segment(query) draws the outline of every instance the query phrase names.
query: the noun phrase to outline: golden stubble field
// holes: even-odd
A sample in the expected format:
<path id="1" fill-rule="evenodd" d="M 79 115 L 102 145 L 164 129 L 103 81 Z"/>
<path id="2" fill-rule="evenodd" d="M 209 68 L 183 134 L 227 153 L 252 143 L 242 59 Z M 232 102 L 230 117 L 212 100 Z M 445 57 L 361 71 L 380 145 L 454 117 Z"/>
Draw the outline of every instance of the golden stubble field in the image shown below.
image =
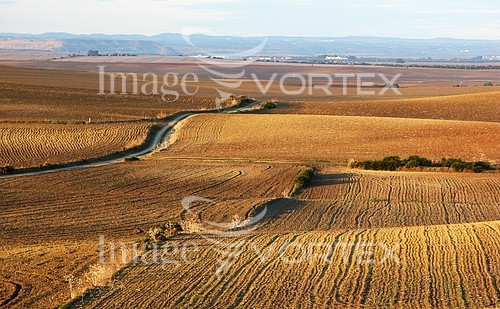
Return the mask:
<path id="1" fill-rule="evenodd" d="M 267 204 L 267 216 L 258 230 L 233 238 L 194 235 L 175 237 L 167 245 L 168 250 L 160 251 L 161 258 L 171 264 L 146 264 L 154 262 L 154 255 L 145 255 L 145 264 L 128 267 L 120 274 L 120 283 L 89 304 L 92 309 L 117 305 L 148 307 L 235 307 L 242 308 L 307 307 L 352 308 L 365 307 L 424 308 L 493 307 L 498 304 L 500 291 L 498 280 L 500 273 L 498 252 L 500 236 L 498 204 L 499 178 L 495 175 L 465 176 L 434 173 L 416 175 L 412 173 L 360 172 L 324 166 L 311 185 L 296 196 L 274 199 Z M 193 248 L 184 255 L 173 250 L 180 247 Z"/>
<path id="2" fill-rule="evenodd" d="M 406 98 L 383 100 L 371 100 L 363 101 L 363 97 L 358 101 L 319 102 L 315 101 L 278 102 L 278 108 L 273 110 L 267 110 L 262 112 L 301 114 L 331 115 L 350 116 L 390 117 L 403 118 L 434 119 L 472 121 L 500 122 L 500 110 L 497 105 L 500 100 L 500 92 L 491 92 L 475 94 L 451 95 L 437 96 L 437 91 L 430 90 L 429 93 L 433 97 L 421 98 Z"/>
<path id="3" fill-rule="evenodd" d="M 189 110 L 206 110 L 215 108 L 215 99 L 211 97 L 183 97 L 175 102 L 167 102 L 162 100 L 161 96 L 123 95 L 99 95 L 97 90 L 93 90 L 24 84 L 0 83 L 0 102 L 2 109 L 0 116 L 0 121 L 7 122 L 36 122 L 55 123 L 59 122 L 74 123 L 86 122 L 90 120 L 94 122 L 109 122 L 142 120 L 147 119 L 152 120 L 165 117 L 177 112 Z"/>
<path id="4" fill-rule="evenodd" d="M 486 160 L 498 164 L 500 149 L 498 138 L 500 134 L 500 124 L 497 123 L 375 117 L 307 115 L 260 115 L 248 114 L 222 115 L 197 115 L 185 120 L 174 138 L 176 142 L 166 151 L 168 155 L 180 157 L 246 158 L 261 159 L 311 161 L 319 160 L 335 162 L 346 162 L 350 159 L 361 160 L 380 159 L 389 155 L 397 155 L 404 157 L 411 155 L 418 155 L 438 160 L 444 157 L 458 157 L 469 160 Z"/>
<path id="5" fill-rule="evenodd" d="M 484 87 L 480 81 L 493 81 L 498 78 L 495 70 L 477 71 L 412 69 L 407 71 L 398 69 L 377 67 L 313 66 L 293 65 L 289 66 L 277 65 L 257 65 L 246 68 L 247 75 L 253 72 L 258 78 L 257 82 L 249 75 L 240 80 L 222 79 L 216 76 L 211 76 L 196 63 L 167 63 L 161 64 L 149 63 L 86 63 L 30 61 L 16 62 L 0 61 L 0 86 L 4 83 L 20 85 L 30 85 L 33 89 L 52 88 L 69 96 L 72 92 L 90 102 L 107 102 L 106 108 L 114 107 L 113 103 L 131 110 L 138 107 L 136 103 L 142 103 L 142 108 L 160 108 L 163 102 L 160 96 L 103 96 L 95 96 L 99 89 L 98 65 L 106 65 L 106 73 L 136 73 L 139 80 L 138 85 L 141 90 L 143 75 L 148 72 L 157 74 L 159 87 L 163 84 L 163 75 L 167 73 L 178 74 L 180 81 L 185 74 L 194 73 L 200 78 L 197 83 L 187 83 L 186 87 L 190 92 L 196 90 L 196 101 L 189 101 L 190 95 L 186 95 L 181 83 L 165 89 L 180 92 L 181 96 L 180 103 L 193 104 L 202 102 L 202 97 L 210 98 L 213 106 L 213 99 L 219 96 L 218 89 L 238 95 L 245 95 L 267 100 L 276 99 L 286 102 L 339 102 L 374 101 L 392 99 L 424 98 L 438 96 L 473 94 L 500 91 L 500 86 Z M 400 94 L 389 90 L 380 95 L 382 88 L 376 87 L 363 88 L 364 91 L 373 91 L 374 95 L 359 96 L 357 92 L 356 81 L 350 81 L 345 96 L 341 79 L 336 79 L 328 93 L 320 87 L 328 82 L 324 79 L 313 79 L 311 84 L 307 74 L 331 74 L 346 73 L 383 73 L 390 77 L 401 72 L 402 76 Z M 228 67 L 209 66 L 212 70 L 224 73 L 241 73 L 241 68 L 229 65 Z M 280 86 L 280 78 L 286 74 L 301 74 L 305 76 L 307 85 L 302 91 L 303 83 L 295 78 L 287 78 Z M 224 88 L 217 82 L 240 83 L 237 89 Z M 464 74 L 474 81 L 464 87 L 453 87 L 463 81 Z M 121 80 L 119 77 L 115 83 L 117 93 L 121 91 Z M 128 92 L 132 92 L 132 81 L 129 77 L 126 84 Z M 110 81 L 107 75 L 104 85 L 106 91 L 110 90 Z M 428 80 L 429 75 L 439 76 L 439 81 Z M 284 91 L 299 91 L 296 95 L 287 95 Z M 384 80 L 374 79 L 374 83 L 381 84 Z M 152 81 L 150 77 L 145 79 L 147 84 Z M 279 74 L 271 81 L 273 73 Z M 422 78 L 423 83 L 415 82 Z M 169 80 L 169 84 L 173 84 L 173 80 Z M 94 94 L 94 100 L 89 97 Z M 261 91 L 268 87 L 267 91 Z M 168 108 L 169 104 L 162 108 Z M 130 104 L 124 105 L 119 102 Z"/>
<path id="6" fill-rule="evenodd" d="M 78 279 L 92 266 L 98 264 L 99 235 L 105 235 L 109 241 L 140 241 L 144 235 L 137 230 L 146 230 L 168 220 L 179 220 L 183 209 L 180 201 L 186 196 L 195 195 L 213 199 L 217 204 L 196 209 L 206 218 L 215 221 L 231 222 L 234 215 L 244 218 L 253 207 L 282 196 L 291 189 L 291 182 L 295 174 L 300 171 L 301 166 L 268 164 L 199 162 L 160 160 L 148 160 L 139 162 L 34 176 L 0 179 L 0 227 L 1 235 L 0 244 L 2 248 L 0 270 L 2 282 L 13 282 L 21 287 L 19 292 L 9 304 L 14 306 L 53 307 L 69 301 L 74 291 L 68 279 L 72 274 Z M 93 286 L 91 281 L 86 288 Z"/>
<path id="7" fill-rule="evenodd" d="M 189 256 L 191 263 L 182 263 L 174 268 L 161 265 L 141 265 L 127 268 L 120 276 L 121 285 L 111 289 L 88 306 L 92 308 L 114 307 L 118 304 L 143 308 L 157 307 L 244 308 L 252 307 L 267 308 L 285 307 L 312 308 L 456 308 L 465 307 L 480 308 L 497 306 L 499 293 L 497 278 L 499 274 L 498 243 L 499 226 L 498 221 L 489 223 L 420 227 L 407 227 L 388 229 L 334 230 L 323 232 L 294 232 L 283 234 L 260 234 L 225 241 L 235 247 L 232 255 L 225 256 L 216 250 L 213 243 L 203 238 L 198 239 L 199 249 L 195 254 Z M 192 242 L 180 239 L 171 242 L 191 246 Z M 218 276 L 214 269 L 221 264 L 226 267 Z M 392 253 L 395 258 L 387 257 L 388 251 Z M 171 255 L 167 253 L 164 258 L 171 259 Z"/>
<path id="8" fill-rule="evenodd" d="M 86 298 L 83 307 L 244 308 L 300 307 L 305 308 L 490 308 L 500 305 L 500 215 L 499 210 L 500 182 L 499 173 L 469 174 L 426 172 L 372 172 L 346 169 L 339 164 L 350 159 L 379 159 L 387 155 L 423 155 L 437 160 L 446 155 L 498 163 L 499 111 L 495 87 L 452 87 L 449 83 L 402 89 L 402 98 L 383 97 L 296 98 L 280 102 L 273 114 L 221 114 L 192 116 L 177 126 L 167 149 L 139 161 L 32 176 L 0 178 L 0 304 L 6 307 L 55 308 L 73 299 L 81 299 L 87 288 L 102 287 Z M 164 116 L 183 110 L 213 108 L 214 88 L 210 82 L 200 81 L 203 96 L 182 98 L 179 105 L 166 105 L 159 97 L 97 96 L 95 73 L 55 70 L 63 67 L 57 63 L 29 63 L 25 66 L 51 66 L 52 70 L 0 67 L 1 124 L 3 161 L 31 165 L 43 164 L 49 157 L 54 163 L 110 153 L 144 137 L 150 124 L 136 120 Z M 123 265 L 120 254 L 114 262 L 99 263 L 99 235 L 105 235 L 107 250 L 114 244 L 140 242 L 146 230 L 168 220 L 191 223 L 189 230 L 168 240 L 158 255 L 163 263 L 154 264 L 155 250 L 143 254 L 142 263 Z M 266 213 L 255 230 L 236 227 L 241 236 L 230 238 L 199 231 L 211 222 L 238 223 L 266 208 Z M 310 185 L 292 194 L 293 178 L 309 165 L 318 169 Z M 188 195 L 212 199 L 215 203 L 195 203 L 192 214 L 187 214 L 181 203 Z M 410 77 L 436 73 L 440 79 L 459 78 L 460 72 L 410 71 Z M 141 64 L 115 65 L 140 71 L 150 68 Z M 259 93 L 245 81 L 242 94 Z M 64 63 L 64 69 L 85 68 L 82 64 Z M 90 117 L 101 124 L 82 125 Z M 190 70 L 193 66 L 180 64 L 176 70 Z M 299 66 L 293 70 L 307 72 L 313 69 Z M 473 72 L 485 78 L 490 72 Z M 273 67 L 259 68 L 269 73 Z"/>
<path id="9" fill-rule="evenodd" d="M 133 148 L 143 144 L 153 123 L 125 124 L 87 124 L 81 125 L 59 124 L 22 124 L 16 123 L 12 124 L 0 123 L 0 166 L 7 165 L 17 168 L 35 167 L 46 164 L 55 164 L 72 162 L 92 158 L 96 158 Z"/>
<path id="10" fill-rule="evenodd" d="M 2 180 L 0 190 L 4 199 L 0 201 L 2 229 L 2 264 L 0 268 L 3 285 L 20 285 L 20 291 L 10 305 L 43 307 L 56 305 L 68 300 L 80 288 L 69 283 L 72 274 L 79 283 L 98 263 L 99 235 L 105 235 L 108 242 L 135 242 L 143 236 L 136 230 L 155 226 L 168 219 L 179 220 L 183 211 L 181 199 L 193 195 L 213 199 L 217 204 L 201 204 L 192 209 L 201 221 L 230 222 L 235 214 L 244 219 L 252 208 L 267 206 L 267 213 L 258 229 L 234 238 L 215 238 L 194 232 L 172 238 L 166 245 L 169 250 L 158 253 L 168 264 L 147 264 L 154 256 L 145 254 L 142 264 L 127 266 L 112 283 L 94 273 L 92 279 L 110 287 L 86 305 L 95 308 L 122 306 L 202 307 L 253 306 L 268 308 L 284 304 L 288 306 L 363 307 L 478 307 L 495 305 L 498 301 L 498 277 L 500 273 L 498 254 L 500 235 L 498 204 L 500 182 L 497 174 L 474 174 L 364 172 L 322 165 L 310 186 L 289 197 L 293 177 L 304 167 L 292 164 L 205 160 L 174 160 L 161 153 L 148 160 L 105 167 Z M 174 250 L 174 246 L 197 248 L 182 254 Z M 389 249 L 394 250 L 394 259 L 383 260 Z M 378 263 L 361 263 L 368 255 Z M 122 265 L 106 265 L 102 273 Z"/>

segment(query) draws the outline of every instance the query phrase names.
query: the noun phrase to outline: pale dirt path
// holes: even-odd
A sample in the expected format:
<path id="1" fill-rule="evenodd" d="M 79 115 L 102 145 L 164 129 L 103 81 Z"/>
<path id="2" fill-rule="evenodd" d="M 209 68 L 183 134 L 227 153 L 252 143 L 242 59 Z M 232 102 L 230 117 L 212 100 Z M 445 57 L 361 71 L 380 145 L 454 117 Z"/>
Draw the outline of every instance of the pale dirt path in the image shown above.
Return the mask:
<path id="1" fill-rule="evenodd" d="M 38 175 L 63 171 L 102 166 L 119 163 L 128 158 L 142 158 L 155 152 L 160 145 L 168 144 L 168 141 L 174 131 L 176 126 L 184 120 L 191 116 L 204 113 L 230 113 L 246 111 L 252 111 L 260 102 L 256 101 L 244 107 L 229 107 L 223 110 L 217 111 L 189 111 L 176 113 L 168 117 L 169 120 L 156 132 L 152 131 L 148 134 L 153 134 L 153 136 L 149 136 L 144 144 L 140 146 L 138 150 L 130 150 L 119 153 L 91 159 L 84 161 L 73 162 L 54 166 L 39 168 L 29 168 L 17 170 L 13 174 L 0 175 L 0 179 L 16 177 Z"/>

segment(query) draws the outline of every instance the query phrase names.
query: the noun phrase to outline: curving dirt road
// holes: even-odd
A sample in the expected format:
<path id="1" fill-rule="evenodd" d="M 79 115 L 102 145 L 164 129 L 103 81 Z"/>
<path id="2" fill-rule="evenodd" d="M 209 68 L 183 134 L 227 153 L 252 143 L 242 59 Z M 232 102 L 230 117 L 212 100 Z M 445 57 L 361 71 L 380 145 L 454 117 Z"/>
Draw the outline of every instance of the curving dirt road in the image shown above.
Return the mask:
<path id="1" fill-rule="evenodd" d="M 19 169 L 10 174 L 0 175 L 0 179 L 24 176 L 35 175 L 78 169 L 102 166 L 119 163 L 128 158 L 141 158 L 154 152 L 158 146 L 164 143 L 170 136 L 175 126 L 181 121 L 193 115 L 205 113 L 231 113 L 239 111 L 246 111 L 251 110 L 261 102 L 254 101 L 246 106 L 237 106 L 229 107 L 219 111 L 215 110 L 205 111 L 188 111 L 175 113 L 164 120 L 162 125 L 152 128 L 145 143 L 137 148 L 121 152 L 87 160 L 55 165 L 51 166 L 31 168 Z"/>

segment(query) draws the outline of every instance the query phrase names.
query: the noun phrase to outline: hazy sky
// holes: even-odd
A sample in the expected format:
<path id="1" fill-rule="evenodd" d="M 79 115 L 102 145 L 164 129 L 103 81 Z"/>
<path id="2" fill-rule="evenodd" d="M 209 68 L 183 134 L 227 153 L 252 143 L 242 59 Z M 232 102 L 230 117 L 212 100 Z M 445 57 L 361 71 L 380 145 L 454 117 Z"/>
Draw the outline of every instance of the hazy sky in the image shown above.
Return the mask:
<path id="1" fill-rule="evenodd" d="M 341 1 L 315 0 L 256 0 L 252 1 L 240 0 L 48 0 L 0 0 L 0 32 L 38 33 L 49 32 L 128 34 L 136 33 L 149 35 L 167 32 L 190 32 L 248 36 L 256 35 L 335 36 L 362 35 L 419 38 L 433 38 L 440 37 L 500 39 L 500 0 L 494 0 L 345 0 Z"/>

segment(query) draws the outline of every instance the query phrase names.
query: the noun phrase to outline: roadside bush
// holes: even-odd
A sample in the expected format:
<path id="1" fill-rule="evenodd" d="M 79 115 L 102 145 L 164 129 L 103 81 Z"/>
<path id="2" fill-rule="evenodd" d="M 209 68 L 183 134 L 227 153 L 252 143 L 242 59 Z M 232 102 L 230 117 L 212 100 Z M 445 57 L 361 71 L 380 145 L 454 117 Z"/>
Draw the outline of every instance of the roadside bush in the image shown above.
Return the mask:
<path id="1" fill-rule="evenodd" d="M 145 236 L 144 241 L 146 243 L 160 243 L 166 241 L 170 237 L 176 235 L 183 230 L 180 224 L 176 222 L 167 221 L 158 227 L 153 228 L 149 229 Z"/>
<path id="2" fill-rule="evenodd" d="M 303 171 L 295 177 L 294 181 L 294 185 L 297 187 L 302 187 L 309 184 L 311 180 L 314 175 L 314 173 L 313 169 L 310 168 Z"/>
<path id="3" fill-rule="evenodd" d="M 249 98 L 246 96 L 241 96 L 239 100 L 240 100 L 240 104 L 244 105 L 252 103 L 254 100 L 250 98 Z"/>
<path id="4" fill-rule="evenodd" d="M 483 85 L 486 86 L 493 86 L 495 85 L 491 82 L 487 82 Z"/>
<path id="5" fill-rule="evenodd" d="M 140 158 L 133 156 L 135 157 L 127 157 L 124 159 L 127 163 L 128 162 L 140 161 Z"/>
<path id="6" fill-rule="evenodd" d="M 225 103 L 231 106 L 241 106 L 249 104 L 253 102 L 254 102 L 254 100 L 246 96 L 242 96 L 230 95 L 225 101 Z"/>
<path id="7" fill-rule="evenodd" d="M 312 168 L 308 168 L 296 176 L 293 181 L 293 189 L 292 187 L 291 195 L 295 194 L 296 192 L 302 188 L 310 183 L 314 175 L 314 171 Z"/>
<path id="8" fill-rule="evenodd" d="M 277 108 L 277 103 L 272 101 L 266 101 L 261 104 L 261 107 L 265 109 L 273 109 Z"/>
<path id="9" fill-rule="evenodd" d="M 14 172 L 15 170 L 15 168 L 14 167 L 9 165 L 4 165 L 6 166 L 1 166 L 0 169 L 0 174 L 9 174 Z"/>
<path id="10" fill-rule="evenodd" d="M 160 225 L 160 229 L 162 230 L 165 235 L 169 235 L 172 236 L 177 234 L 178 232 L 182 231 L 182 229 L 181 225 L 177 222 L 168 221 Z"/>

